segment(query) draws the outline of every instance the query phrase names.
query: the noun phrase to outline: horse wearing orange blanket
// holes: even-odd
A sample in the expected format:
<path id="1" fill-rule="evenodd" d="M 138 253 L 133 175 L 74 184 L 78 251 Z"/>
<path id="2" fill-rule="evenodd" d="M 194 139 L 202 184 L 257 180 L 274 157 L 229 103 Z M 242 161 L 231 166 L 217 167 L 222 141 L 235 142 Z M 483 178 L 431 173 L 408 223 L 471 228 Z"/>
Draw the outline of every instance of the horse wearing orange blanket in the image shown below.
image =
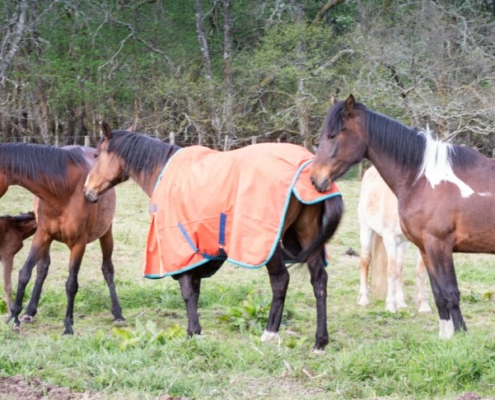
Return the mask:
<path id="1" fill-rule="evenodd" d="M 146 255 L 159 268 L 156 277 L 172 274 L 178 279 L 188 315 L 188 335 L 201 334 L 197 310 L 201 279 L 210 275 L 219 269 L 225 260 L 232 258 L 242 264 L 245 253 L 253 264 L 264 262 L 265 255 L 257 257 L 250 251 L 251 238 L 256 236 L 256 225 L 263 225 L 266 214 L 259 214 L 251 209 L 241 210 L 240 204 L 247 206 L 257 198 L 256 187 L 264 185 L 263 195 L 265 203 L 272 202 L 282 204 L 283 209 L 278 211 L 280 218 L 275 229 L 276 235 L 269 234 L 272 247 L 268 249 L 266 263 L 273 294 L 268 321 L 262 340 L 272 340 L 278 336 L 289 279 L 281 244 L 302 260 L 307 261 L 316 300 L 317 322 L 315 350 L 322 350 L 329 343 L 326 319 L 327 275 L 325 268 L 324 244 L 335 234 L 343 212 L 343 204 L 340 194 L 329 195 L 322 200 L 305 204 L 297 196 L 302 196 L 292 184 L 282 192 L 278 190 L 282 181 L 294 180 L 296 173 L 290 159 L 292 153 L 305 152 L 305 163 L 311 160 L 313 155 L 299 146 L 284 144 L 258 145 L 248 146 L 255 149 L 245 158 L 241 149 L 225 153 L 233 153 L 233 164 L 224 164 L 227 156 L 217 152 L 217 161 L 211 170 L 206 168 L 202 158 L 197 157 L 201 149 L 182 149 L 142 134 L 123 131 L 111 131 L 107 123 L 102 123 L 103 136 L 98 146 L 96 161 L 87 178 L 84 190 L 87 199 L 92 202 L 98 201 L 100 195 L 117 184 L 133 178 L 151 199 L 152 222 Z M 197 176 L 179 172 L 172 185 L 163 188 L 161 202 L 171 202 L 175 197 L 185 201 L 190 197 L 196 197 L 195 205 L 190 207 L 179 206 L 166 212 L 154 211 L 156 182 L 170 180 L 168 170 L 176 166 L 181 171 L 195 170 Z M 255 157 L 258 150 L 263 154 L 272 153 L 282 162 L 281 175 L 268 182 L 256 180 L 248 183 L 241 179 L 244 164 L 253 164 L 257 180 L 270 172 L 259 163 L 261 157 Z M 213 195 L 218 195 L 218 189 L 202 185 L 203 180 L 211 177 L 219 183 L 222 190 L 233 185 L 240 196 L 223 204 L 222 210 L 214 204 L 206 209 L 206 203 L 215 202 Z M 218 241 L 203 243 L 200 236 L 211 233 L 212 227 L 219 227 Z M 172 249 L 169 242 L 155 240 L 154 236 L 164 235 L 172 241 L 174 232 L 181 239 Z M 171 273 L 169 259 L 177 251 L 181 257 L 177 264 L 181 269 Z M 251 217 L 255 222 L 241 229 L 247 242 L 240 242 L 235 225 L 243 225 Z M 195 193 L 184 193 L 181 181 L 190 181 L 197 189 Z M 265 237 L 258 236 L 258 241 L 265 241 Z"/>

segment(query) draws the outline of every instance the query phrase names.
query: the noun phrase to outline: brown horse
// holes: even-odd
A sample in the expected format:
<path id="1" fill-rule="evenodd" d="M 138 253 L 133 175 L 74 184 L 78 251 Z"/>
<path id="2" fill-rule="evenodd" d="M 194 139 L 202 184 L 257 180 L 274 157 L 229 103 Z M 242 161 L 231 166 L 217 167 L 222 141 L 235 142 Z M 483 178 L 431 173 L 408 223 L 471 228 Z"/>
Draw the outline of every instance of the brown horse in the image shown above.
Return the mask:
<path id="1" fill-rule="evenodd" d="M 116 293 L 114 281 L 114 267 L 112 261 L 113 243 L 112 224 L 115 208 L 115 191 L 108 191 L 99 204 L 90 204 L 84 197 L 83 186 L 88 172 L 94 161 L 95 150 L 87 147 L 71 146 L 60 148 L 49 146 L 16 143 L 0 145 L 0 197 L 4 195 L 10 185 L 20 185 L 35 195 L 35 212 L 38 226 L 33 239 L 28 257 L 19 273 L 18 288 L 9 320 L 13 318 L 15 326 L 20 326 L 19 316 L 26 287 L 31 277 L 34 266 L 38 263 L 36 280 L 32 295 L 22 320 L 30 322 L 36 314 L 43 283 L 47 275 L 50 262 L 49 250 L 53 240 L 64 243 L 70 248 L 69 275 L 66 285 L 66 292 L 68 301 L 64 323 L 65 329 L 64 334 L 72 334 L 74 301 L 78 288 L 78 274 L 87 243 L 99 239 L 103 257 L 102 271 L 110 292 L 112 310 L 115 320 L 124 320 Z"/>
<path id="2" fill-rule="evenodd" d="M 4 287 L 7 308 L 9 315 L 12 304 L 12 283 L 11 278 L 13 267 L 14 256 L 20 251 L 23 246 L 23 241 L 31 236 L 35 233 L 37 226 L 35 216 L 33 212 L 29 212 L 14 216 L 6 215 L 0 217 L 0 259 L 3 267 Z"/>
<path id="3" fill-rule="evenodd" d="M 495 161 L 485 157 L 475 150 L 468 147 L 451 145 L 432 139 L 429 131 L 418 132 L 389 117 L 369 110 L 350 95 L 345 101 L 339 101 L 330 108 L 323 127 L 319 146 L 312 168 L 312 181 L 317 190 L 325 190 L 331 182 L 339 178 L 354 164 L 365 158 L 369 158 L 398 199 L 399 212 L 402 229 L 407 238 L 419 248 L 427 269 L 439 315 L 440 337 L 449 338 L 457 331 L 467 329 L 460 308 L 460 294 L 454 267 L 453 252 L 474 253 L 495 253 L 495 178 Z"/>
<path id="4" fill-rule="evenodd" d="M 88 176 L 84 189 L 88 201 L 96 202 L 102 194 L 115 185 L 131 178 L 135 180 L 148 196 L 152 196 L 156 182 L 166 163 L 180 148 L 142 134 L 111 130 L 107 124 L 102 123 L 103 135 L 97 149 L 97 159 Z M 285 247 L 292 253 L 299 253 L 301 259 L 307 260 L 317 305 L 317 324 L 315 350 L 322 350 L 328 343 L 328 335 L 326 319 L 327 275 L 324 266 L 323 244 L 336 232 L 343 210 L 343 203 L 340 195 L 328 199 L 323 202 L 309 205 L 302 203 L 292 194 L 288 207 L 281 237 Z M 281 245 L 277 244 L 271 257 L 266 265 L 269 274 L 273 297 L 266 329 L 262 337 L 262 341 L 275 339 L 278 335 L 289 279 L 289 275 L 285 265 Z M 210 275 L 223 265 L 225 259 L 205 259 L 205 263 L 174 276 L 178 279 L 185 304 L 189 321 L 187 331 L 189 336 L 201 333 L 197 310 L 201 279 Z M 322 216 L 326 216 L 326 224 L 321 228 Z M 210 201 L 207 196 L 203 202 Z"/>
<path id="5" fill-rule="evenodd" d="M 392 312 L 396 312 L 398 308 L 407 308 L 404 297 L 402 275 L 404 259 L 410 243 L 404 236 L 400 227 L 397 198 L 383 180 L 373 165 L 363 175 L 358 207 L 358 216 L 360 227 L 360 239 L 361 243 L 360 258 L 360 287 L 358 299 L 358 304 L 364 306 L 369 304 L 367 283 L 370 263 L 372 267 L 372 276 L 371 285 L 375 295 L 387 289 L 385 310 Z M 426 293 L 426 279 L 427 273 L 422 258 L 418 256 L 416 268 L 416 301 L 418 305 L 418 312 L 431 312 Z"/>

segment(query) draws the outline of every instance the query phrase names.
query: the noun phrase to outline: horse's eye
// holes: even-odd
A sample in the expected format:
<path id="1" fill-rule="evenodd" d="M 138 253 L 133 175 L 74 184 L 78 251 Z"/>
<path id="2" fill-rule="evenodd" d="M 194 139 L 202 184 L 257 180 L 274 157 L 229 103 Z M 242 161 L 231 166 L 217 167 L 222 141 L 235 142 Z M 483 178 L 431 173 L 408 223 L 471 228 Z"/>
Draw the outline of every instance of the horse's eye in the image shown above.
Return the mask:
<path id="1" fill-rule="evenodd" d="M 97 159 L 99 155 L 99 153 L 94 153 L 94 158 Z"/>

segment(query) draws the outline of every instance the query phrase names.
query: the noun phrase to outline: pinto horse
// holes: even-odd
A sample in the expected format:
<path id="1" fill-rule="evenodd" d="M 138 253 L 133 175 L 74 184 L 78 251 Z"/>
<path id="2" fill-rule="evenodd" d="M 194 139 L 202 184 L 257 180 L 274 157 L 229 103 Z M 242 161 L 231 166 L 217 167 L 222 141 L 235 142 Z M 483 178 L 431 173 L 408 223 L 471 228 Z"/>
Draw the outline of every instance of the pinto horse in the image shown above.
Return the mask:
<path id="1" fill-rule="evenodd" d="M 317 324 L 315 350 L 323 350 L 328 343 L 326 312 L 327 282 L 328 278 L 324 266 L 325 262 L 323 248 L 326 241 L 332 237 L 338 226 L 343 212 L 342 196 L 336 196 L 314 204 L 304 204 L 291 194 L 281 232 L 282 244 L 276 241 L 274 249 L 266 263 L 272 290 L 272 301 L 267 326 L 261 340 L 268 341 L 277 338 L 290 276 L 284 262 L 282 245 L 292 253 L 299 253 L 299 259 L 307 261 L 316 300 Z M 166 143 L 139 133 L 113 130 L 103 121 L 102 126 L 102 138 L 97 148 L 97 156 L 96 161 L 87 178 L 84 191 L 89 201 L 96 202 L 102 194 L 112 187 L 131 178 L 152 198 L 156 194 L 155 185 L 165 165 L 168 169 L 174 157 L 192 149 L 188 148 L 178 151 L 180 147 Z M 226 257 L 222 259 L 213 258 L 173 276 L 178 280 L 187 311 L 188 319 L 187 336 L 201 333 L 197 309 L 201 280 L 220 268 Z M 192 158 L 186 160 L 180 159 L 192 169 L 198 170 L 203 174 L 201 180 L 206 178 L 201 159 Z M 224 186 L 238 183 L 235 173 L 231 173 L 228 166 L 222 165 L 223 170 L 227 169 L 226 180 L 233 178 L 234 182 L 225 182 L 223 178 L 215 177 Z M 176 197 L 186 200 L 186 196 L 176 188 L 165 198 L 165 202 L 170 202 Z M 199 198 L 199 208 L 210 201 L 215 189 L 207 188 L 211 192 Z M 278 186 L 278 182 L 269 182 L 269 189 L 273 199 L 265 198 L 269 202 L 279 195 L 273 192 Z M 286 151 L 300 151 L 301 147 L 292 145 L 283 145 Z M 242 241 L 239 245 L 248 253 L 251 249 Z M 184 174 L 181 180 L 199 182 Z M 245 195 L 239 201 L 250 202 L 250 198 Z M 277 144 L 272 144 L 271 151 L 276 152 Z M 239 164 L 240 154 L 236 152 L 236 162 Z M 205 149 L 217 155 L 226 154 Z M 206 150 L 198 145 L 193 150 Z M 257 166 L 259 160 L 249 160 Z M 264 174 L 260 166 L 257 174 Z M 164 174 L 162 180 L 166 180 L 169 175 Z M 323 216 L 327 220 L 322 227 Z M 169 263 L 168 259 L 162 263 Z M 242 191 L 240 185 L 238 191 Z M 191 245 L 193 241 L 188 239 Z"/>
<path id="2" fill-rule="evenodd" d="M 12 304 L 12 283 L 11 278 L 13 267 L 14 256 L 23 248 L 23 241 L 31 236 L 35 233 L 37 226 L 35 216 L 33 212 L 29 212 L 14 216 L 6 215 L 0 217 L 0 259 L 3 267 L 4 289 L 7 308 L 9 315 Z"/>
<path id="3" fill-rule="evenodd" d="M 364 306 L 369 305 L 368 288 L 368 276 L 370 265 L 372 265 L 372 289 L 376 292 L 382 291 L 382 286 L 387 289 L 386 303 L 385 310 L 392 312 L 396 312 L 398 308 L 407 308 L 404 297 L 402 275 L 404 259 L 410 243 L 403 234 L 400 225 L 397 199 L 373 165 L 363 175 L 358 207 L 358 216 L 360 227 L 360 239 L 361 243 L 360 258 L 360 287 L 358 299 L 358 304 Z M 426 279 L 427 273 L 422 258 L 418 256 L 416 268 L 416 301 L 418 305 L 418 312 L 431 312 L 426 293 Z"/>
<path id="4" fill-rule="evenodd" d="M 325 190 L 331 182 L 339 178 L 352 166 L 364 158 L 369 158 L 398 199 L 401 227 L 406 237 L 418 247 L 426 266 L 439 316 L 439 337 L 451 338 L 455 331 L 467 330 L 460 308 L 460 294 L 453 261 L 453 252 L 472 253 L 495 253 L 495 178 L 495 161 L 484 156 L 472 148 L 447 144 L 433 139 L 428 129 L 424 132 L 418 132 L 389 117 L 372 111 L 358 103 L 351 94 L 346 100 L 335 103 L 330 109 L 325 120 L 318 149 L 312 166 L 311 179 L 317 190 Z"/>
<path id="5" fill-rule="evenodd" d="M 102 272 L 109 289 L 112 305 L 112 313 L 116 321 L 124 320 L 116 292 L 114 281 L 114 268 L 112 260 L 113 245 L 112 222 L 115 210 L 115 194 L 113 190 L 106 193 L 99 204 L 91 204 L 86 201 L 82 190 L 85 178 L 94 161 L 95 149 L 86 147 L 70 146 L 59 148 L 51 146 L 16 143 L 0 145 L 0 197 L 4 195 L 10 185 L 20 185 L 35 195 L 34 201 L 36 218 L 38 226 L 33 239 L 28 257 L 19 273 L 18 286 L 9 321 L 13 318 L 16 328 L 20 325 L 19 316 L 26 287 L 31 277 L 33 268 L 37 264 L 37 274 L 32 296 L 21 320 L 31 322 L 37 311 L 43 283 L 47 275 L 50 262 L 50 246 L 53 240 L 64 243 L 70 248 L 69 276 L 66 284 L 67 304 L 66 315 L 64 320 L 65 334 L 72 334 L 74 301 L 78 290 L 78 274 L 87 243 L 99 239 L 103 257 Z"/>

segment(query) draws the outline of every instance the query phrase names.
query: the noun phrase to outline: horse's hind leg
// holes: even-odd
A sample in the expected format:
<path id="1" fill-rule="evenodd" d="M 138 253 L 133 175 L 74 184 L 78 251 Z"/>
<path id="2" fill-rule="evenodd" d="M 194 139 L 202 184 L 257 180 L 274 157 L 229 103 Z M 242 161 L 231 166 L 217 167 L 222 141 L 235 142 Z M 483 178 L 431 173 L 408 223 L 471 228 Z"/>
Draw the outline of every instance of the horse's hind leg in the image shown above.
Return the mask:
<path id="1" fill-rule="evenodd" d="M 32 294 L 25 312 L 20 319 L 23 322 L 32 323 L 37 312 L 37 310 L 42 291 L 43 285 L 48 273 L 51 260 L 49 252 L 50 250 L 50 245 L 46 249 L 45 254 L 42 255 L 40 260 L 37 265 L 37 272 L 36 279 Z"/>
<path id="2" fill-rule="evenodd" d="M 117 295 L 114 280 L 114 266 L 112 260 L 113 247 L 114 243 L 113 244 L 112 226 L 100 239 L 100 244 L 102 252 L 102 272 L 110 293 L 111 303 L 111 311 L 114 317 L 114 322 L 125 321 L 125 319 L 122 314 L 122 310 Z"/>
<path id="3" fill-rule="evenodd" d="M 427 274 L 426 267 L 422 258 L 420 254 L 418 253 L 416 269 L 416 301 L 418 305 L 418 312 L 423 313 L 430 313 L 432 312 L 431 308 L 428 303 L 427 286 L 426 277 L 427 279 Z"/>
<path id="4" fill-rule="evenodd" d="M 407 308 L 407 303 L 406 305 L 403 287 L 403 281 L 402 277 L 404 260 L 410 244 L 408 241 L 404 241 L 396 247 L 396 262 L 395 269 L 396 267 L 395 280 L 395 305 L 396 309 Z"/>
<path id="5" fill-rule="evenodd" d="M 365 306 L 369 305 L 368 290 L 368 283 L 369 269 L 372 257 L 371 253 L 371 249 L 374 233 L 364 222 L 360 221 L 360 242 L 361 246 L 360 251 L 360 286 L 358 296 L 358 305 Z"/>
<path id="6" fill-rule="evenodd" d="M 187 335 L 189 336 L 201 334 L 201 328 L 197 311 L 198 302 L 200 293 L 201 280 L 201 276 L 190 271 L 188 271 L 180 275 L 178 279 L 183 299 L 185 303 L 188 319 Z"/>
<path id="7" fill-rule="evenodd" d="M 261 338 L 261 341 L 271 341 L 278 338 L 278 332 L 280 327 L 285 300 L 290 277 L 284 262 L 283 256 L 279 246 L 278 245 L 273 255 L 266 265 L 269 274 L 272 293 L 272 300 L 267 325 L 265 330 Z"/>

